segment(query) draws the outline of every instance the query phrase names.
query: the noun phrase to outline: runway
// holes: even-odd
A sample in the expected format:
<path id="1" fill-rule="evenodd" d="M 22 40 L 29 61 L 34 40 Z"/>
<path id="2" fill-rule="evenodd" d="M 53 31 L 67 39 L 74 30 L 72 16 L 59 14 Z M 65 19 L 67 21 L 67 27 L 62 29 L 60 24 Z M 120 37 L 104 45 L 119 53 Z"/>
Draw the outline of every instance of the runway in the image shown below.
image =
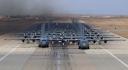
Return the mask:
<path id="1" fill-rule="evenodd" d="M 0 36 L 0 70 L 128 70 L 128 66 L 127 68 L 128 62 L 128 39 L 125 40 L 127 41 L 119 41 L 109 42 L 106 44 L 102 43 L 102 45 L 101 45 L 90 43 L 90 49 L 88 50 L 84 50 L 78 49 L 78 46 L 76 45 L 66 45 L 66 42 L 64 45 L 61 43 L 56 42 L 48 48 L 44 48 L 36 47 L 39 45 L 34 43 L 28 44 L 23 44 L 22 42 L 18 41 L 6 41 L 3 39 L 8 38 L 9 35 L 12 35 L 12 33 L 17 32 L 29 27 L 30 26 L 25 26 L 23 27 L 22 27 L 17 30 L 5 34 Z M 122 40 L 122 37 L 121 38 Z"/>

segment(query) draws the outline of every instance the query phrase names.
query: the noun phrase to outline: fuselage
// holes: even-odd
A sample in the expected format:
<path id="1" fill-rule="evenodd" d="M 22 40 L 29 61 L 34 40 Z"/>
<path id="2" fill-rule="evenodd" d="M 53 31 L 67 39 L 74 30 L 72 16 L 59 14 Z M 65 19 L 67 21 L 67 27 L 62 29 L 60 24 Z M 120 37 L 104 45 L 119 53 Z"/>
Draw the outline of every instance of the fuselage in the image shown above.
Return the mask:
<path id="1" fill-rule="evenodd" d="M 39 40 L 39 46 L 42 47 L 48 47 L 49 43 L 47 39 L 42 39 L 44 40 Z"/>
<path id="2" fill-rule="evenodd" d="M 88 40 L 84 39 L 86 40 L 80 40 L 79 43 L 79 47 L 84 49 L 85 47 L 85 49 L 88 48 L 89 48 L 89 44 Z"/>

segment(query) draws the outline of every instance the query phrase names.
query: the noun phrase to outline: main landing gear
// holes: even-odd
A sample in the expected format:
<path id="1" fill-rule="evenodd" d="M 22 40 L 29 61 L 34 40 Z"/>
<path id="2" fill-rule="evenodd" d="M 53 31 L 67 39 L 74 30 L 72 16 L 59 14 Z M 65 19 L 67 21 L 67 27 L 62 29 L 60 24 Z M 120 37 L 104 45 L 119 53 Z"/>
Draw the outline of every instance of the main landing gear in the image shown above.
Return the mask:
<path id="1" fill-rule="evenodd" d="M 40 46 L 37 47 L 41 47 L 45 48 L 49 47 L 49 45 L 45 46 L 38 45 Z"/>
<path id="2" fill-rule="evenodd" d="M 79 47 L 79 49 L 90 49 L 90 47 L 82 48 L 84 47 Z"/>

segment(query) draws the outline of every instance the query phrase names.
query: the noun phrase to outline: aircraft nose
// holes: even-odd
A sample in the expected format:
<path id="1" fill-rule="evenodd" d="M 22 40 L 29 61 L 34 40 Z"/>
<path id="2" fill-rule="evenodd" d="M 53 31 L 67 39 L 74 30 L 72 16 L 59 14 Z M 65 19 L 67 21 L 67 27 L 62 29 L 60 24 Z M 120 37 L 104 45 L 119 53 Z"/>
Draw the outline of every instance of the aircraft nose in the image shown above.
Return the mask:
<path id="1" fill-rule="evenodd" d="M 82 46 L 86 46 L 86 43 L 83 43 Z"/>
<path id="2" fill-rule="evenodd" d="M 45 42 L 42 42 L 42 44 L 45 44 Z"/>

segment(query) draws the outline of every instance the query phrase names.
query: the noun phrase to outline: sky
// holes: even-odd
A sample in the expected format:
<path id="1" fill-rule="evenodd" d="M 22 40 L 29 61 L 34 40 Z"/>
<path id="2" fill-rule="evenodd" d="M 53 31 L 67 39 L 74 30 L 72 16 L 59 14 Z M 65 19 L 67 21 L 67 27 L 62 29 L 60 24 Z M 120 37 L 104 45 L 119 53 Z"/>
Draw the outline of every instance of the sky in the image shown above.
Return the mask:
<path id="1" fill-rule="evenodd" d="M 84 14 L 105 15 L 128 15 L 128 0 L 0 0 L 0 15 L 35 15 L 52 14 Z"/>

